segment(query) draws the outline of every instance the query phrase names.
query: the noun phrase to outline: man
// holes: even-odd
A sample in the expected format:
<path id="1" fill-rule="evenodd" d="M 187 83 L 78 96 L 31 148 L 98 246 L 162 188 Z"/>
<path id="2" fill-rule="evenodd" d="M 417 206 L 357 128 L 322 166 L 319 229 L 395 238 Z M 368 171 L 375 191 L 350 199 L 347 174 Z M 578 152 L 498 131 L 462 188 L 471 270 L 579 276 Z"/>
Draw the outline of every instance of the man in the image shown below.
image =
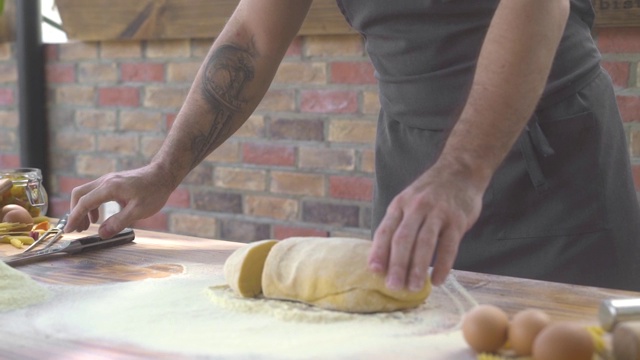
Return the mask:
<path id="1" fill-rule="evenodd" d="M 430 274 L 434 285 L 442 284 L 451 268 L 582 284 L 640 290 L 636 277 L 640 234 L 638 205 L 635 199 L 622 127 L 608 76 L 599 68 L 600 57 L 589 32 L 594 16 L 589 0 L 432 0 L 391 2 L 387 0 L 351 0 L 338 2 L 349 23 L 364 35 L 380 86 L 381 110 L 376 148 L 375 230 L 369 264 L 371 270 L 385 275 L 388 288 L 418 290 Z M 72 211 L 65 231 L 83 230 L 98 217 L 98 205 L 115 199 L 124 209 L 100 225 L 100 236 L 110 236 L 131 223 L 159 211 L 171 193 L 190 170 L 241 126 L 265 93 L 288 46 L 299 29 L 311 0 L 243 0 L 213 45 L 162 148 L 147 167 L 108 175 L 74 190 L 71 201 Z"/>

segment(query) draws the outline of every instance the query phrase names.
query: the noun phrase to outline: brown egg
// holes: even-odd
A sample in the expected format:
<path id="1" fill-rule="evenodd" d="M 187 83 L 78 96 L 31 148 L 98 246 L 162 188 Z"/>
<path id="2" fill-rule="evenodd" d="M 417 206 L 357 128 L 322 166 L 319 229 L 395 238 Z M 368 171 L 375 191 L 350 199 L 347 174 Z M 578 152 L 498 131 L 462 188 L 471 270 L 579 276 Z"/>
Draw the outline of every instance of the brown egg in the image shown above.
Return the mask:
<path id="1" fill-rule="evenodd" d="M 22 223 L 26 224 L 33 223 L 33 219 L 27 210 L 20 206 L 13 204 L 5 205 L 0 212 L 0 217 L 2 222 L 17 223 Z"/>
<path id="2" fill-rule="evenodd" d="M 533 345 L 533 352 L 532 356 L 534 360 L 591 360 L 595 352 L 595 345 L 593 340 L 586 328 L 577 324 L 565 322 L 560 322 L 546 326 L 536 338 Z"/>
<path id="3" fill-rule="evenodd" d="M 508 317 L 504 311 L 492 305 L 479 305 L 470 310 L 464 317 L 462 325 L 462 332 L 466 341 L 471 348 L 478 353 L 485 352 L 494 352 L 500 349 L 505 343 L 507 339 L 508 325 L 509 324 Z"/>
<path id="4" fill-rule="evenodd" d="M 508 339 L 511 346 L 515 353 L 520 356 L 526 356 L 531 355 L 534 340 L 537 336 L 551 321 L 550 317 L 543 311 L 538 309 L 526 309 L 515 314 L 509 326 L 508 335 Z"/>

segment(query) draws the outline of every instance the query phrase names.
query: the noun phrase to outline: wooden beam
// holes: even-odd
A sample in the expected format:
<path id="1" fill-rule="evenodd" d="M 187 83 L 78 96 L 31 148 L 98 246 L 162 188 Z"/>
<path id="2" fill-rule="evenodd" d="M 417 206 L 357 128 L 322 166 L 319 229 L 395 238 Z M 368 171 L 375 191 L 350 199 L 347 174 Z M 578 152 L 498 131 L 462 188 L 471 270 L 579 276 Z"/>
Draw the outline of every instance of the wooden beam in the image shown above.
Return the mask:
<path id="1" fill-rule="evenodd" d="M 16 9 L 15 0 L 4 0 L 4 8 L 2 13 L 0 16 L 0 42 L 14 42 L 16 38 Z"/>
<path id="2" fill-rule="evenodd" d="M 104 40 L 129 40 L 211 38 L 217 36 L 237 5 L 238 0 L 55 0 L 69 40 L 95 41 Z M 353 33 L 337 7 L 335 0 L 315 0 L 299 34 L 301 35 Z"/>
<path id="3" fill-rule="evenodd" d="M 596 15 L 595 24 L 599 27 L 624 26 L 640 26 L 640 0 L 593 0 L 593 4 Z"/>

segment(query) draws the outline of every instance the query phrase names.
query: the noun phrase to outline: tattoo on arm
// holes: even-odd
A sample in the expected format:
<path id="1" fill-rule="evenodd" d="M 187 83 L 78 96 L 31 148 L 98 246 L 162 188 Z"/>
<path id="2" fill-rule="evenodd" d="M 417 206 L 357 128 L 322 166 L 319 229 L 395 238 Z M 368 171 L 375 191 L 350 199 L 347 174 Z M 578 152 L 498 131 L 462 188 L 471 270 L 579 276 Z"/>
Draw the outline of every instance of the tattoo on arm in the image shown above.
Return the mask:
<path id="1" fill-rule="evenodd" d="M 247 46 L 243 47 L 232 44 L 226 44 L 221 46 L 214 51 L 208 60 L 201 81 L 201 94 L 211 107 L 211 126 L 207 132 L 200 132 L 195 138 L 192 147 L 194 158 L 191 169 L 204 159 L 208 153 L 218 146 L 231 135 L 235 116 L 242 111 L 243 106 L 248 102 L 243 96 L 243 91 L 247 84 L 255 77 L 254 59 L 258 56 L 252 42 Z"/>

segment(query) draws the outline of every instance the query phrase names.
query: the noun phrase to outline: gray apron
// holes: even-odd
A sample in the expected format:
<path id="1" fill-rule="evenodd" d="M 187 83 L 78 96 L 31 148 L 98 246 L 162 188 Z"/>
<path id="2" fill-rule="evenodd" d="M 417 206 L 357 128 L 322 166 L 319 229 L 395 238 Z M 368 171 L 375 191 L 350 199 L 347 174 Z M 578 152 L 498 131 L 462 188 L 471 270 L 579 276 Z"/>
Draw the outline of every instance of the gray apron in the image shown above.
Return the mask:
<path id="1" fill-rule="evenodd" d="M 640 291 L 640 214 L 631 175 L 625 135 L 609 77 L 600 67 L 600 55 L 590 34 L 594 14 L 589 0 L 571 0 L 571 13 L 542 98 L 537 109 L 516 143 L 494 175 L 483 199 L 483 208 L 479 220 L 463 237 L 454 268 L 464 270 L 544 280 Z M 366 48 L 374 65 L 379 84 L 381 108 L 376 145 L 376 182 L 373 217 L 374 228 L 379 224 L 391 200 L 434 163 L 467 97 L 480 48 L 498 0 L 429 0 L 425 1 L 339 0 L 338 4 L 346 18 L 366 39 Z"/>

